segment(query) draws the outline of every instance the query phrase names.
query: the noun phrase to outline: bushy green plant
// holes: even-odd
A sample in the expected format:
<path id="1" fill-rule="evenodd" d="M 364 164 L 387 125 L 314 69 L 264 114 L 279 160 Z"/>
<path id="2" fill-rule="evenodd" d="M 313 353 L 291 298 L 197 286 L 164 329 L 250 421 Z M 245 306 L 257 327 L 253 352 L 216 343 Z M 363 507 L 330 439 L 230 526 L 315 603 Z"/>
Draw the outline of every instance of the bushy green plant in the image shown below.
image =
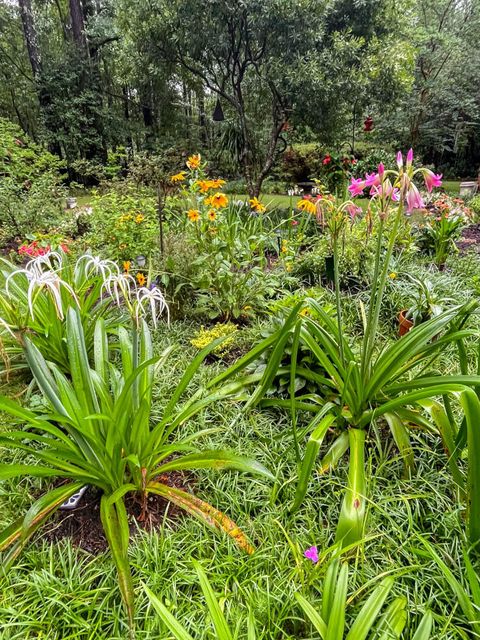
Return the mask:
<path id="1" fill-rule="evenodd" d="M 230 320 L 248 317 L 265 306 L 266 300 L 275 293 L 278 280 L 273 272 L 266 272 L 268 252 L 278 252 L 277 236 L 275 231 L 278 226 L 268 216 L 265 206 L 255 198 L 248 203 L 236 202 L 220 190 L 224 187 L 225 180 L 207 177 L 206 168 L 199 154 L 193 154 L 187 161 L 187 170 L 172 176 L 172 182 L 178 185 L 184 200 L 184 210 L 170 220 L 170 232 L 181 233 L 192 248 L 192 254 L 190 284 L 195 296 L 195 306 L 197 314 L 212 319 Z"/>
<path id="2" fill-rule="evenodd" d="M 35 232 L 46 232 L 59 223 L 62 217 L 65 192 L 61 184 L 61 160 L 26 138 L 20 129 L 4 119 L 0 119 L 0 235 L 5 242 L 12 242 L 15 238 L 22 239 L 28 234 Z"/>
<path id="3" fill-rule="evenodd" d="M 90 231 L 85 239 L 92 250 L 108 258 L 119 261 L 132 261 L 139 255 L 150 257 L 159 246 L 159 234 L 156 204 L 154 197 L 131 184 L 125 183 L 121 190 L 113 188 L 106 193 L 94 195 L 91 204 L 92 212 L 89 218 Z"/>
<path id="4" fill-rule="evenodd" d="M 429 255 L 433 255 L 435 264 L 443 270 L 448 256 L 457 252 L 455 241 L 459 238 L 462 230 L 473 218 L 472 210 L 464 204 L 463 200 L 449 196 L 442 193 L 438 198 L 432 198 L 427 202 L 425 211 L 417 226 L 418 241 L 421 248 Z"/>
<path id="5" fill-rule="evenodd" d="M 480 195 L 475 195 L 468 203 L 468 205 L 474 214 L 475 218 L 475 222 L 476 220 L 477 222 L 480 217 Z"/>
<path id="6" fill-rule="evenodd" d="M 48 363 L 28 335 L 24 339 L 26 358 L 39 386 L 51 407 L 39 415 L 4 397 L 0 397 L 0 410 L 29 426 L 23 430 L 12 430 L 0 437 L 0 443 L 6 450 L 26 452 L 37 464 L 0 464 L 0 480 L 27 476 L 66 479 L 67 483 L 50 489 L 33 503 L 28 512 L 0 534 L 0 551 L 4 551 L 3 568 L 9 568 L 35 532 L 62 504 L 86 483 L 101 491 L 100 515 L 103 527 L 118 573 L 120 587 L 132 630 L 134 613 L 134 592 L 128 557 L 129 525 L 124 498 L 129 493 L 136 494 L 141 502 L 143 516 L 147 515 L 149 494 L 160 495 L 213 527 L 225 531 L 249 554 L 253 548 L 239 528 L 224 514 L 190 493 L 168 483 L 169 472 L 209 468 L 231 468 L 273 478 L 266 468 L 254 461 L 232 453 L 218 450 L 198 452 L 193 443 L 206 432 L 200 431 L 183 440 L 174 438 L 177 428 L 213 401 L 228 394 L 228 387 L 221 393 L 203 397 L 201 391 L 182 400 L 189 384 L 205 356 L 218 345 L 216 341 L 198 354 L 159 411 L 152 412 L 152 393 L 156 367 L 161 367 L 170 350 L 158 358 L 154 357 L 150 332 L 144 320 L 138 316 L 131 333 L 122 327 L 118 332 L 120 363 L 111 351 L 103 318 L 96 321 L 94 329 L 95 349 L 93 367 L 89 362 L 85 337 L 78 308 L 69 307 L 66 312 L 66 338 L 71 376 L 66 377 L 54 363 Z"/>
<path id="7" fill-rule="evenodd" d="M 362 287 L 370 281 L 372 260 L 374 253 L 372 238 L 367 232 L 365 225 L 355 225 L 347 228 L 338 254 L 340 281 L 342 287 L 349 288 Z M 328 268 L 327 261 L 333 260 L 331 247 L 327 237 L 319 237 L 311 249 L 301 254 L 293 263 L 292 274 L 300 279 L 302 283 L 308 286 L 327 282 L 333 278 L 333 270 Z"/>

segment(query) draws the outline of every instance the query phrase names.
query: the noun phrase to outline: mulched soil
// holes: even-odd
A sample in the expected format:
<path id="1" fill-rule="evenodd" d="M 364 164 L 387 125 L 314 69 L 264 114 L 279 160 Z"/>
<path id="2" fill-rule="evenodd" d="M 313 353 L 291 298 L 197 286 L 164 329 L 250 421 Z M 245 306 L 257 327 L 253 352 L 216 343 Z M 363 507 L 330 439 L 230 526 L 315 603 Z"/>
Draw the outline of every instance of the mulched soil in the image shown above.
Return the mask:
<path id="1" fill-rule="evenodd" d="M 79 505 L 76 509 L 67 511 L 57 511 L 40 532 L 41 538 L 53 543 L 69 537 L 74 546 L 96 555 L 106 550 L 108 546 L 103 530 L 100 517 L 100 493 L 97 489 L 90 487 L 83 496 Z M 125 502 L 130 524 L 130 537 L 135 536 L 139 530 L 150 531 L 160 529 L 166 517 L 170 521 L 175 520 L 184 511 L 161 497 L 152 494 L 148 497 L 146 515 L 144 519 L 140 519 L 142 511 L 142 504 L 138 496 L 131 494 L 127 494 Z M 189 479 L 184 473 L 174 472 L 159 478 L 159 480 L 171 486 L 188 491 L 187 483 Z"/>
<path id="2" fill-rule="evenodd" d="M 467 227 L 463 232 L 461 237 L 457 243 L 460 252 L 465 253 L 468 251 L 474 251 L 480 254 L 480 224 L 472 224 Z"/>

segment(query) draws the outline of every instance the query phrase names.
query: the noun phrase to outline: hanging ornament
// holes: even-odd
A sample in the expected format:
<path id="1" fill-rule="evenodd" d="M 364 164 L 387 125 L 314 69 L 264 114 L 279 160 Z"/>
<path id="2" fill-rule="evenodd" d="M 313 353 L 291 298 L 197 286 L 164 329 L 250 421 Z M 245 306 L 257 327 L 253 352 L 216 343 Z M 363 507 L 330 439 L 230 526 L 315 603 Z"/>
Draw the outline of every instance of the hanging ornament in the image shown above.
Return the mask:
<path id="1" fill-rule="evenodd" d="M 370 115 L 365 119 L 364 124 L 364 132 L 371 132 L 374 126 L 372 117 Z"/>
<path id="2" fill-rule="evenodd" d="M 225 119 L 222 107 L 219 98 L 217 98 L 216 106 L 215 107 L 212 118 L 214 122 L 220 122 L 225 120 Z"/>

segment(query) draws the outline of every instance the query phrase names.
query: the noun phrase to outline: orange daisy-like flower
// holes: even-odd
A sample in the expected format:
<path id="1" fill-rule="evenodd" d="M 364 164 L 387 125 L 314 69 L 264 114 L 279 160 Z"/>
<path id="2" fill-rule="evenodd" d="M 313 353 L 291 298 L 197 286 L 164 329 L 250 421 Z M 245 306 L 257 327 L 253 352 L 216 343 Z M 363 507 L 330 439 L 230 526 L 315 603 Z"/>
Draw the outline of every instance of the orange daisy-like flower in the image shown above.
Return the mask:
<path id="1" fill-rule="evenodd" d="M 212 181 L 210 180 L 197 180 L 194 184 L 194 186 L 198 187 L 200 192 L 200 193 L 204 194 L 208 192 L 209 190 L 213 188 L 212 185 Z"/>
<path id="2" fill-rule="evenodd" d="M 213 221 L 216 219 L 216 215 L 217 215 L 215 210 L 214 209 L 210 209 L 212 210 L 209 210 L 207 215 L 209 220 L 212 221 Z"/>
<path id="3" fill-rule="evenodd" d="M 316 213 L 316 207 L 315 203 L 310 200 L 305 199 L 301 199 L 296 205 L 299 210 L 308 212 L 309 213 L 313 215 L 317 214 Z"/>
<path id="4" fill-rule="evenodd" d="M 196 222 L 198 221 L 200 217 L 200 213 L 199 211 L 194 209 L 190 209 L 187 213 L 188 219 L 192 222 Z"/>
<path id="5" fill-rule="evenodd" d="M 172 183 L 175 183 L 184 181 L 185 179 L 186 172 L 184 171 L 182 171 L 172 176 L 171 177 L 170 179 Z"/>
<path id="6" fill-rule="evenodd" d="M 144 286 L 146 283 L 146 278 L 144 274 L 142 273 L 137 273 L 136 277 L 137 281 L 140 286 Z"/>
<path id="7" fill-rule="evenodd" d="M 216 209 L 225 208 L 228 204 L 228 197 L 222 193 L 218 192 L 205 199 L 205 204 L 212 207 Z"/>
<path id="8" fill-rule="evenodd" d="M 130 270 L 131 266 L 131 261 L 124 261 L 123 264 L 123 268 L 125 273 L 128 274 Z"/>
<path id="9" fill-rule="evenodd" d="M 258 213 L 263 213 L 266 211 L 266 207 L 259 201 L 257 197 L 255 197 L 249 200 L 249 201 L 251 209 Z"/>
<path id="10" fill-rule="evenodd" d="M 218 179 L 213 179 L 209 181 L 212 189 L 217 189 L 221 188 L 224 184 L 226 184 L 225 180 L 216 178 Z"/>
<path id="11" fill-rule="evenodd" d="M 201 155 L 199 154 L 192 154 L 188 159 L 186 163 L 187 167 L 192 170 L 196 170 L 200 167 L 201 159 Z"/>

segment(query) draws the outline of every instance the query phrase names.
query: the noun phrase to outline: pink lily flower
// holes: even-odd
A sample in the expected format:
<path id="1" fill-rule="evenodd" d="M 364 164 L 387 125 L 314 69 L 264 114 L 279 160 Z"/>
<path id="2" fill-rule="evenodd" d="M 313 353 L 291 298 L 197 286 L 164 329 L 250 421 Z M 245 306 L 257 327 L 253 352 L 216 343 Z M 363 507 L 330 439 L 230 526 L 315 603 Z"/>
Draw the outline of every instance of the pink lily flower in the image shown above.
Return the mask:
<path id="1" fill-rule="evenodd" d="M 362 213 L 362 208 L 353 204 L 349 204 L 346 208 L 349 214 L 352 221 L 354 220 L 356 216 Z"/>
<path id="2" fill-rule="evenodd" d="M 382 179 L 385 169 L 384 165 L 381 161 L 379 165 L 378 164 L 378 169 L 377 169 L 380 179 Z"/>
<path id="3" fill-rule="evenodd" d="M 371 186 L 375 186 L 380 184 L 380 177 L 378 173 L 377 174 L 373 172 L 369 174 L 365 174 L 365 185 L 366 187 Z"/>
<path id="4" fill-rule="evenodd" d="M 353 198 L 354 197 L 362 194 L 364 190 L 366 185 L 365 181 L 359 178 L 358 179 L 352 178 L 351 182 L 348 188 L 348 189 Z"/>
<path id="5" fill-rule="evenodd" d="M 440 187 L 442 183 L 442 174 L 434 174 L 431 170 L 425 169 L 423 173 L 425 185 L 429 193 L 431 193 L 434 187 Z"/>
<path id="6" fill-rule="evenodd" d="M 399 170 L 402 169 L 403 165 L 403 156 L 400 150 L 397 153 L 396 160 Z"/>
<path id="7" fill-rule="evenodd" d="M 412 166 L 413 160 L 413 150 L 411 147 L 407 153 L 406 162 L 407 169 Z"/>
<path id="8" fill-rule="evenodd" d="M 406 196 L 407 204 L 407 212 L 410 213 L 415 209 L 420 209 L 425 208 L 424 202 L 417 188 L 413 182 L 411 182 L 409 189 Z"/>

